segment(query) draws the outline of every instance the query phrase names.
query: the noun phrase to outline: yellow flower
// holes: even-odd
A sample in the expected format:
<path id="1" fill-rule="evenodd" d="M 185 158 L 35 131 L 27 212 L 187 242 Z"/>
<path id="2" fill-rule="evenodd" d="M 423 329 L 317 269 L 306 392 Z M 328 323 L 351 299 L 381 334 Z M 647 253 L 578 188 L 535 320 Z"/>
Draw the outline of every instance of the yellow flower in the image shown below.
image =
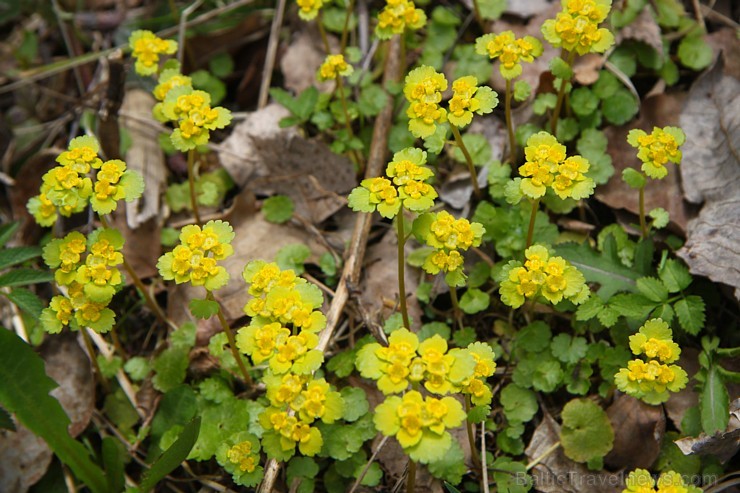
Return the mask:
<path id="1" fill-rule="evenodd" d="M 47 227 L 51 226 L 55 223 L 58 216 L 56 206 L 51 202 L 43 191 L 43 189 L 46 187 L 42 186 L 42 191 L 40 194 L 30 199 L 27 204 L 27 208 L 34 218 L 37 223 L 42 226 Z"/>
<path id="2" fill-rule="evenodd" d="M 599 23 L 605 20 L 611 6 L 611 0 L 563 0 L 564 9 L 554 18 L 546 20 L 542 27 L 542 32 L 546 40 L 556 47 L 562 47 L 566 50 L 577 52 L 580 56 L 590 52 L 603 53 L 614 43 L 614 35 L 607 29 L 598 27 Z"/>
<path id="3" fill-rule="evenodd" d="M 99 168 L 103 161 L 98 157 L 99 148 L 99 144 L 95 138 L 90 136 L 81 136 L 73 139 L 69 142 L 68 150 L 60 154 L 56 159 L 58 163 L 80 174 L 85 174 L 89 172 L 91 168 Z"/>
<path id="4" fill-rule="evenodd" d="M 319 70 L 318 77 L 320 81 L 333 80 L 339 77 L 345 77 L 351 75 L 353 72 L 353 67 L 346 62 L 343 55 L 339 54 L 335 54 L 331 55 L 328 55 Z"/>
<path id="5" fill-rule="evenodd" d="M 457 271 L 463 267 L 464 259 L 460 253 L 456 249 L 448 252 L 444 250 L 436 250 L 427 257 L 422 267 L 428 273 L 434 275 L 438 274 L 440 272 L 448 273 Z"/>
<path id="6" fill-rule="evenodd" d="M 519 76 L 522 72 L 521 62 L 526 62 L 531 63 L 534 59 L 542 54 L 543 50 L 541 42 L 537 39 L 531 36 L 527 36 L 517 39 L 512 31 L 505 31 L 497 35 L 490 33 L 480 37 L 476 41 L 476 53 L 483 55 L 488 55 L 491 59 L 498 58 L 500 62 L 499 70 L 504 78 L 509 80 Z"/>
<path id="7" fill-rule="evenodd" d="M 449 102 L 449 108 L 448 119 L 450 123 L 458 127 L 464 127 L 472 122 L 473 113 L 480 115 L 491 113 L 498 103 L 497 93 L 487 86 L 478 87 L 476 78 L 472 76 L 467 76 L 455 80 L 452 85 L 453 95 Z"/>
<path id="8" fill-rule="evenodd" d="M 618 389 L 651 405 L 658 405 L 669 399 L 669 392 L 678 392 L 686 386 L 688 379 L 686 372 L 677 365 L 664 365 L 655 360 L 646 361 L 640 360 L 631 360 L 625 368 L 620 369 L 615 376 L 615 383 Z"/>
<path id="9" fill-rule="evenodd" d="M 622 493 L 655 493 L 654 489 L 655 481 L 647 470 L 641 469 L 636 469 L 630 472 L 625 482 L 626 489 L 624 489 Z"/>
<path id="10" fill-rule="evenodd" d="M 594 190 L 595 184 L 593 180 L 583 174 L 589 171 L 590 165 L 589 161 L 580 156 L 573 156 L 568 158 L 559 165 L 552 186 L 553 191 L 562 199 L 571 198 L 577 200 L 586 198 L 592 194 Z"/>
<path id="11" fill-rule="evenodd" d="M 253 472 L 256 468 L 259 457 L 255 454 L 253 454 L 252 447 L 252 443 L 249 441 L 245 441 L 236 444 L 228 450 L 227 454 L 228 458 L 232 463 L 237 465 L 242 472 Z"/>
<path id="12" fill-rule="evenodd" d="M 389 345 L 384 347 L 377 343 L 366 344 L 358 352 L 356 362 L 357 367 L 363 377 L 378 380 L 378 389 L 385 394 L 398 393 L 406 389 L 409 385 L 410 365 L 416 354 L 416 350 L 419 345 L 418 336 L 405 328 L 401 328 L 392 332 L 388 339 Z"/>
<path id="13" fill-rule="evenodd" d="M 376 210 L 384 217 L 391 218 L 398 214 L 402 201 L 398 194 L 398 189 L 387 178 L 381 177 L 364 179 L 360 184 L 360 186 L 353 189 L 348 198 L 348 205 L 352 210 L 360 212 L 373 212 Z"/>
<path id="14" fill-rule="evenodd" d="M 433 462 L 442 458 L 450 448 L 452 441 L 451 434 L 446 430 L 459 426 L 466 417 L 461 405 L 456 399 L 449 397 L 438 399 L 430 397 L 424 398 L 419 392 L 411 390 L 402 397 L 393 396 L 389 397 L 375 409 L 374 422 L 377 429 L 385 436 L 395 436 L 404 451 L 412 460 L 424 463 Z"/>
<path id="15" fill-rule="evenodd" d="M 451 214 L 446 211 L 441 211 L 435 215 L 425 239 L 427 244 L 438 249 L 444 248 L 450 250 L 467 250 L 471 247 L 475 247 L 480 246 L 485 230 L 481 224 L 476 222 L 471 222 L 464 218 L 455 219 Z"/>
<path id="16" fill-rule="evenodd" d="M 164 40 L 154 35 L 151 31 L 143 30 L 138 30 L 133 32 L 129 38 L 129 44 L 132 50 L 132 56 L 136 58 L 135 69 L 138 74 L 143 75 L 152 75 L 158 72 L 160 55 L 170 55 L 176 52 L 178 47 L 176 42 L 172 40 Z"/>
<path id="17" fill-rule="evenodd" d="M 684 482 L 683 477 L 678 472 L 672 471 L 668 471 L 661 474 L 657 481 L 657 493 L 702 493 L 702 489 L 689 483 Z"/>
<path id="18" fill-rule="evenodd" d="M 505 304 L 514 308 L 520 307 L 527 298 L 532 299 L 540 296 L 552 304 L 556 304 L 565 299 L 577 304 L 583 303 L 588 297 L 590 291 L 582 274 L 574 267 L 561 257 L 551 256 L 547 248 L 541 245 L 533 245 L 525 251 L 526 262 L 510 261 L 503 269 L 500 276 L 501 285 L 500 289 L 501 299 Z"/>
<path id="19" fill-rule="evenodd" d="M 386 167 L 386 173 L 388 177 L 392 178 L 394 185 L 399 186 L 406 185 L 409 181 L 423 182 L 434 176 L 433 171 L 426 166 L 427 153 L 421 149 L 413 148 L 406 148 L 395 153 L 392 160 Z"/>
<path id="20" fill-rule="evenodd" d="M 651 135 L 640 129 L 634 129 L 629 132 L 627 139 L 629 144 L 638 149 L 638 158 L 643 162 L 642 169 L 647 175 L 653 178 L 661 179 L 667 175 L 666 162 L 672 162 L 679 165 L 683 153 L 677 148 L 685 142 L 685 133 L 677 127 L 666 127 L 662 128 L 654 127 Z"/>
<path id="21" fill-rule="evenodd" d="M 436 72 L 431 66 L 422 66 L 413 70 L 405 77 L 404 94 L 410 104 L 406 114 L 410 118 L 409 129 L 414 136 L 424 138 L 430 136 L 436 131 L 436 124 L 445 122 L 447 118 L 446 110 L 439 106 L 442 96 L 442 91 L 447 89 L 447 81 L 443 74 Z"/>
<path id="22" fill-rule="evenodd" d="M 381 39 L 389 39 L 395 34 L 402 34 L 407 27 L 412 30 L 416 30 L 424 26 L 426 22 L 426 16 L 423 10 L 417 9 L 412 1 L 408 0 L 386 0 L 386 5 L 379 14 L 378 21 L 375 31 L 376 36 Z"/>
<path id="23" fill-rule="evenodd" d="M 675 362 L 679 358 L 681 351 L 679 346 L 672 339 L 672 332 L 667 323 L 659 318 L 648 320 L 640 329 L 638 333 L 629 337 L 630 348 L 635 355 L 645 354 L 649 358 L 655 358 L 659 360 L 663 363 L 670 363 Z"/>
<path id="24" fill-rule="evenodd" d="M 296 2 L 299 8 L 299 17 L 304 20 L 307 21 L 313 20 L 317 15 L 323 5 L 323 0 L 297 0 Z"/>

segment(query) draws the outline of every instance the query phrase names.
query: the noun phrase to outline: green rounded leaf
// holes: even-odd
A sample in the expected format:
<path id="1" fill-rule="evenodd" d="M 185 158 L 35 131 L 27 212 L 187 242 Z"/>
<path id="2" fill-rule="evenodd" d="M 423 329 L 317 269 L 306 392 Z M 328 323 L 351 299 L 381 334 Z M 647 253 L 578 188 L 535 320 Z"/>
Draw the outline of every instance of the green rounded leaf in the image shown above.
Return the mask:
<path id="1" fill-rule="evenodd" d="M 567 403 L 564 407 L 561 415 L 563 424 L 561 429 L 560 438 L 565 455 L 574 461 L 582 463 L 605 456 L 613 447 L 614 433 L 611 423 L 605 411 L 591 400 L 587 399 L 576 399 Z"/>
<path id="2" fill-rule="evenodd" d="M 283 195 L 277 195 L 267 199 L 263 202 L 262 211 L 267 221 L 273 223 L 279 224 L 284 223 L 290 220 L 294 211 L 294 204 L 291 198 Z"/>

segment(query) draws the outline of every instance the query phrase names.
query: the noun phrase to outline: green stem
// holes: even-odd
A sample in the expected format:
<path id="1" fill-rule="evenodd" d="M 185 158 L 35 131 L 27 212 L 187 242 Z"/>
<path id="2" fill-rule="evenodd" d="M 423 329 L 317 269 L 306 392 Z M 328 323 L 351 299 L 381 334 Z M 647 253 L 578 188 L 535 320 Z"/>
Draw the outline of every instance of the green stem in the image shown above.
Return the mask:
<path id="1" fill-rule="evenodd" d="M 479 4 L 478 0 L 474 0 L 472 1 L 473 5 L 474 15 L 483 33 L 485 34 L 485 24 L 480 11 Z"/>
<path id="2" fill-rule="evenodd" d="M 323 19 L 322 12 L 319 10 L 316 20 L 317 25 L 324 48 L 327 55 L 331 52 L 327 34 L 323 25 Z"/>
<path id="3" fill-rule="evenodd" d="M 354 9 L 354 0 L 350 0 L 348 5 L 343 27 L 340 44 L 340 53 L 344 55 L 347 43 L 349 27 L 349 23 L 352 13 Z"/>
<path id="4" fill-rule="evenodd" d="M 460 330 L 464 329 L 463 328 L 462 317 L 458 299 L 456 287 L 452 286 L 449 286 L 451 303 L 453 307 L 453 311 L 455 320 L 458 325 Z"/>
<path id="5" fill-rule="evenodd" d="M 551 131 L 552 135 L 556 135 L 557 125 L 563 102 L 568 81 L 562 79 L 558 92 L 557 96 L 556 105 L 552 115 L 550 123 Z M 574 51 L 569 53 L 568 57 L 565 61 L 568 66 L 572 68 L 572 67 L 576 52 Z"/>
<path id="6" fill-rule="evenodd" d="M 476 198 L 480 200 L 482 198 L 481 191 L 478 185 L 477 173 L 470 154 L 469 151 L 465 145 L 461 135 L 458 129 L 454 124 L 449 124 L 456 142 L 463 154 L 465 158 L 471 178 L 473 188 Z"/>
<path id="7" fill-rule="evenodd" d="M 200 226 L 201 220 L 199 212 L 195 187 L 195 174 L 194 169 L 195 153 L 195 149 L 188 150 L 187 162 L 188 178 L 191 203 L 196 223 Z"/>
<path id="8" fill-rule="evenodd" d="M 398 275 L 399 297 L 399 301 L 403 322 L 405 327 L 410 330 L 411 328 L 407 307 L 406 299 L 405 280 L 405 242 L 406 238 L 404 232 L 404 224 L 403 205 L 397 214 L 396 219 L 398 242 Z"/>
<path id="9" fill-rule="evenodd" d="M 540 199 L 536 199 L 532 202 L 532 206 L 529 223 L 526 244 L 525 249 L 530 247 L 532 244 L 536 214 L 538 210 Z"/>
<path id="10" fill-rule="evenodd" d="M 145 302 L 149 308 L 164 326 L 168 326 L 167 318 L 162 309 L 151 295 L 149 291 L 131 265 L 129 264 L 124 256 L 122 259 L 122 264 L 130 279 L 134 285 L 144 298 Z M 104 228 L 111 229 L 111 227 L 105 215 L 99 214 L 99 218 Z"/>
<path id="11" fill-rule="evenodd" d="M 409 493 L 414 493 L 415 489 L 416 469 L 416 464 L 413 460 L 409 459 L 406 492 Z"/>
<path id="12" fill-rule="evenodd" d="M 471 451 L 471 455 L 473 462 L 474 466 L 482 472 L 482 465 L 481 461 L 480 456 L 475 445 L 474 432 L 473 434 L 472 423 L 468 420 L 466 418 L 465 423 L 466 421 L 467 434 Z M 466 414 L 469 414 L 471 407 L 470 396 L 466 394 L 465 397 L 465 402 L 464 402 Z"/>
<path id="13" fill-rule="evenodd" d="M 509 149 L 510 147 L 509 158 L 510 164 L 514 165 L 516 160 L 516 144 L 514 128 L 512 116 L 511 103 L 512 97 L 511 80 L 506 78 L 505 99 L 505 115 L 509 141 Z"/>
<path id="14" fill-rule="evenodd" d="M 207 299 L 214 302 L 218 305 L 217 317 L 223 330 L 226 334 L 232 355 L 236 361 L 242 374 L 244 381 L 248 386 L 252 386 L 252 379 L 248 372 L 241 356 L 237 349 L 234 335 L 224 316 L 220 303 L 216 301 L 211 291 L 207 289 Z"/>
<path id="15" fill-rule="evenodd" d="M 347 130 L 349 139 L 351 140 L 355 137 L 351 125 L 347 102 L 344 93 L 344 85 L 341 74 L 336 76 L 337 88 L 344 116 L 346 130 Z M 361 156 L 355 149 L 350 149 L 350 153 L 356 162 L 360 172 L 364 171 L 364 167 Z"/>
<path id="16" fill-rule="evenodd" d="M 639 190 L 639 214 L 640 224 L 642 235 L 642 239 L 647 238 L 648 234 L 648 230 L 646 220 L 645 210 L 644 185 Z"/>

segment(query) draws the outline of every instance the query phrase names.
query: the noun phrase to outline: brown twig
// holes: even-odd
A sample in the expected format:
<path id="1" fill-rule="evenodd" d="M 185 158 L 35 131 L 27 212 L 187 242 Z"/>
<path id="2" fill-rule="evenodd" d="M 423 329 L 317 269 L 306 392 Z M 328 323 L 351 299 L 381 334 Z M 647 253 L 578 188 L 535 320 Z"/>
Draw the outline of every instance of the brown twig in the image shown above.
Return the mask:
<path id="1" fill-rule="evenodd" d="M 265 63 L 263 70 L 258 103 L 258 109 L 264 108 L 268 104 L 269 91 L 271 83 L 272 73 L 274 68 L 279 40 L 280 29 L 282 25 L 285 10 L 286 0 L 277 0 L 277 8 L 271 26 L 269 39 Z"/>

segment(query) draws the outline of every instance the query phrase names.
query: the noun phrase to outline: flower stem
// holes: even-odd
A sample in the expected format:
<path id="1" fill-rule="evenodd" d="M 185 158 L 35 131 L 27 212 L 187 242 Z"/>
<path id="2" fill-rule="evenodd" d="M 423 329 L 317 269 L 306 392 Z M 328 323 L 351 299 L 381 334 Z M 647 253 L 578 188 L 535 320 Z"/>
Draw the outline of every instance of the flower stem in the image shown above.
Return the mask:
<path id="1" fill-rule="evenodd" d="M 475 445 L 474 433 L 473 432 L 472 423 L 466 419 L 465 422 L 466 422 L 467 434 L 471 451 L 471 455 L 473 462 L 474 466 L 482 472 L 482 468 L 480 456 Z M 466 414 L 469 414 L 471 407 L 470 396 L 466 394 L 465 397 L 465 402 L 464 402 Z"/>
<path id="2" fill-rule="evenodd" d="M 348 108 L 344 92 L 344 84 L 341 75 L 337 75 L 336 79 L 337 87 L 337 92 L 338 92 L 344 116 L 345 124 L 349 139 L 351 140 L 355 137 L 351 125 Z M 364 171 L 364 167 L 361 156 L 355 149 L 350 149 L 350 153 L 356 162 L 360 172 Z"/>
<path id="3" fill-rule="evenodd" d="M 476 198 L 480 200 L 482 198 L 481 191 L 478 185 L 477 175 L 475 167 L 473 163 L 472 158 L 466 146 L 458 129 L 454 124 L 449 124 L 456 142 L 463 154 L 465 158 L 471 178 L 473 188 Z"/>
<path id="4" fill-rule="evenodd" d="M 404 209 L 402 205 L 396 217 L 398 253 L 398 275 L 399 297 L 399 301 L 404 327 L 410 330 L 411 328 L 406 301 L 405 278 L 405 243 L 406 237 L 404 231 L 404 217 L 403 213 Z"/>
<path id="5" fill-rule="evenodd" d="M 195 149 L 188 150 L 187 164 L 189 188 L 191 203 L 196 223 L 200 225 L 201 223 L 195 187 L 195 174 L 194 169 L 195 153 Z"/>
<path id="6" fill-rule="evenodd" d="M 532 201 L 532 206 L 529 223 L 527 236 L 525 249 L 531 247 L 533 239 L 534 227 L 540 199 L 539 198 Z"/>
<path id="7" fill-rule="evenodd" d="M 450 294 L 450 298 L 453 309 L 454 317 L 459 328 L 461 331 L 463 328 L 462 317 L 458 299 L 456 287 L 452 286 L 449 286 Z"/>
<path id="8" fill-rule="evenodd" d="M 131 281 L 144 298 L 145 302 L 150 309 L 161 323 L 165 326 L 169 325 L 167 318 L 162 309 L 158 304 L 142 281 L 136 273 L 132 266 L 128 263 L 124 255 L 122 258 L 123 262 L 122 263 Z M 100 221 L 104 228 L 111 229 L 111 227 L 105 215 L 99 214 Z"/>
<path id="9" fill-rule="evenodd" d="M 326 53 L 329 54 L 330 52 L 330 47 L 327 34 L 323 25 L 323 17 L 321 11 L 319 10 L 316 20 L 317 25 L 320 35 Z"/>
<path id="10" fill-rule="evenodd" d="M 95 371 L 95 374 L 99 382 L 106 392 L 110 392 L 110 387 L 107 381 L 103 375 L 97 360 L 93 344 L 87 331 L 89 329 L 86 327 L 81 327 L 80 330 L 83 339 L 92 365 Z"/>
<path id="11" fill-rule="evenodd" d="M 556 134 L 558 120 L 562 107 L 565 94 L 565 91 L 568 81 L 562 79 L 558 92 L 557 96 L 556 105 L 551 118 L 550 124 L 551 130 L 551 134 L 554 135 Z M 574 51 L 569 53 L 568 57 L 565 61 L 568 67 L 572 67 L 576 52 Z"/>
<path id="12" fill-rule="evenodd" d="M 349 23 L 352 13 L 354 9 L 354 0 L 350 0 L 348 5 L 343 27 L 340 44 L 340 53 L 344 55 L 347 43 L 349 27 Z"/>
<path id="13" fill-rule="evenodd" d="M 513 96 L 510 79 L 506 79 L 505 98 L 505 115 L 509 141 L 509 162 L 514 166 L 516 158 L 516 142 L 513 121 L 512 117 L 511 102 Z"/>
<path id="14" fill-rule="evenodd" d="M 476 19 L 476 21 L 479 25 L 482 31 L 485 33 L 485 23 L 482 17 L 479 6 L 478 0 L 474 0 L 472 1 L 473 5 L 474 15 Z"/>
<path id="15" fill-rule="evenodd" d="M 226 334 L 231 352 L 243 376 L 245 384 L 250 385 L 252 384 L 252 379 L 248 372 L 241 356 L 237 349 L 234 334 L 224 317 L 221 305 L 215 298 L 210 290 L 207 290 L 207 299 L 214 302 L 218 305 L 217 317 L 223 330 Z"/>
<path id="16" fill-rule="evenodd" d="M 407 476 L 407 480 L 406 493 L 414 493 L 415 489 L 416 469 L 416 464 L 413 460 L 409 459 L 408 471 Z"/>
<path id="17" fill-rule="evenodd" d="M 644 186 L 639 188 L 639 215 L 642 238 L 647 238 L 648 234 L 648 230 L 647 226 L 646 221 L 645 207 Z"/>

